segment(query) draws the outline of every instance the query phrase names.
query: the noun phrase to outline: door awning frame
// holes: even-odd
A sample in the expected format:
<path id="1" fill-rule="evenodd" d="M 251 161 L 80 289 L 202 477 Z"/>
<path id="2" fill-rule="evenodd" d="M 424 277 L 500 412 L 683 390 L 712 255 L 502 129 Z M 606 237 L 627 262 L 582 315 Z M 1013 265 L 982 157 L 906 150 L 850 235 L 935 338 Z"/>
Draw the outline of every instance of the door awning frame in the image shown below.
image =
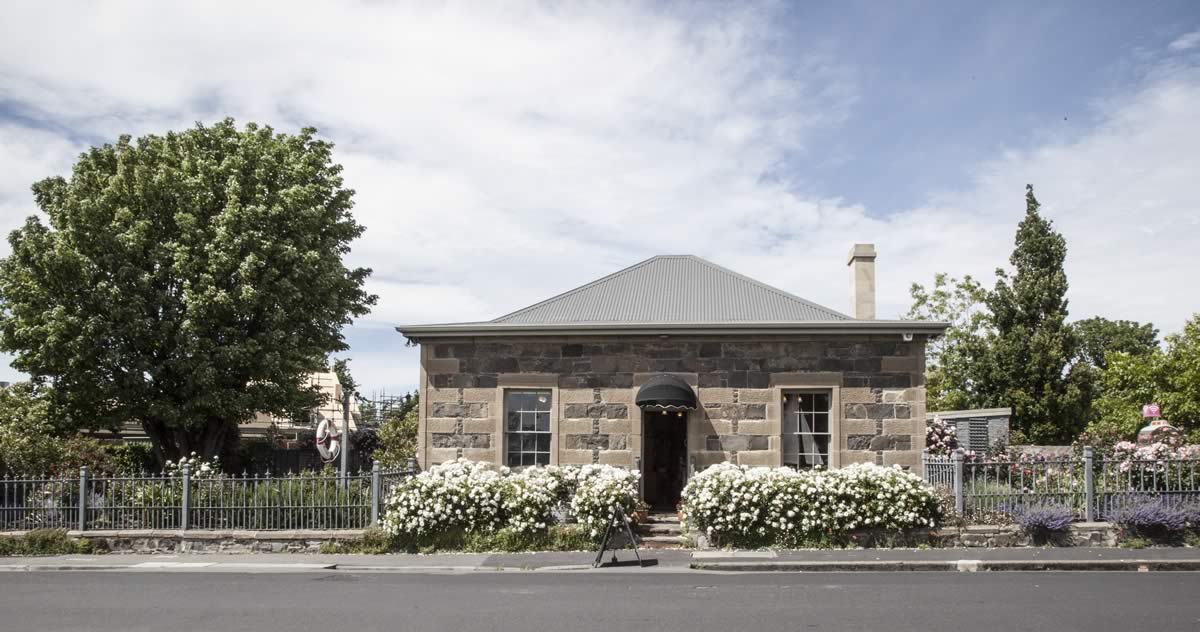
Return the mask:
<path id="1" fill-rule="evenodd" d="M 673 411 L 694 410 L 698 408 L 698 401 L 694 390 L 684 379 L 676 375 L 661 374 L 650 378 L 638 391 L 635 400 L 635 404 L 644 409 L 652 409 Z"/>

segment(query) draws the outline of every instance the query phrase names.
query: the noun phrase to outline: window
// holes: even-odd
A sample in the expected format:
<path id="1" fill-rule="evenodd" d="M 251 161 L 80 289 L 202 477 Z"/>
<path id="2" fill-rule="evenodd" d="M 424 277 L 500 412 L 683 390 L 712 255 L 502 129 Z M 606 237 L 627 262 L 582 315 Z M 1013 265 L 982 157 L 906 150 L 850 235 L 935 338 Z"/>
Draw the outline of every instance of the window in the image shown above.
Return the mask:
<path id="1" fill-rule="evenodd" d="M 550 419 L 552 399 L 550 390 L 513 390 L 505 392 L 506 425 L 506 461 L 507 466 L 546 465 L 550 463 L 551 438 Z"/>
<path id="2" fill-rule="evenodd" d="M 829 392 L 801 392 L 784 394 L 783 455 L 785 465 L 800 469 L 829 466 L 829 450 L 831 441 L 830 416 L 831 396 Z"/>

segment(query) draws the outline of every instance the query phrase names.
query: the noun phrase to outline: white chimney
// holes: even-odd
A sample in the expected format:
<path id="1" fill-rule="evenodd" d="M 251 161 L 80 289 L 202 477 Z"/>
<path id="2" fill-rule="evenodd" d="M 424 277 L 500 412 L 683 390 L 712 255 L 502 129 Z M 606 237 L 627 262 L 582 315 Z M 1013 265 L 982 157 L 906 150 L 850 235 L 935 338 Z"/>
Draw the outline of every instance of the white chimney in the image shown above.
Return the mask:
<path id="1" fill-rule="evenodd" d="M 850 315 L 856 319 L 874 320 L 876 316 L 875 299 L 875 264 L 876 252 L 873 244 L 855 244 L 850 251 L 848 261 L 850 281 L 850 300 L 851 304 Z"/>

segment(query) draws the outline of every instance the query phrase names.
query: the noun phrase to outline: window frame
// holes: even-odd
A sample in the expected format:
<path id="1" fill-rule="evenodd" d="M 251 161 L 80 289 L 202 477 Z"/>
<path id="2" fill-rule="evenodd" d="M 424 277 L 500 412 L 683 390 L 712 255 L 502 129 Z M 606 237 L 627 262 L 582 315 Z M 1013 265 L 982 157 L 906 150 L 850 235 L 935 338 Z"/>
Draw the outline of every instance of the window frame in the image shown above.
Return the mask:
<path id="1" fill-rule="evenodd" d="M 541 386 L 508 386 L 500 388 L 501 414 L 498 421 L 501 431 L 501 445 L 497 455 L 499 464 L 512 468 L 520 468 L 541 465 L 557 465 L 557 448 L 555 438 L 557 428 L 556 401 L 557 389 Z M 517 431 L 509 429 L 508 422 L 510 411 L 509 396 L 515 394 L 545 394 L 549 400 L 545 410 L 518 410 L 519 420 Z M 521 455 L 520 463 L 514 464 L 510 463 L 510 457 L 514 454 L 510 449 L 509 437 L 516 436 L 522 437 L 526 435 L 537 437 L 544 436 L 548 437 L 546 450 L 539 449 L 535 442 L 534 450 L 518 449 L 516 453 Z M 534 430 L 523 430 L 524 415 L 534 415 Z M 546 430 L 538 430 L 538 416 L 546 415 Z M 524 455 L 533 455 L 532 463 L 525 463 Z M 539 455 L 544 455 L 544 460 L 539 459 Z"/>
<path id="2" fill-rule="evenodd" d="M 781 391 L 780 403 L 781 407 L 781 437 L 780 456 L 782 465 L 800 470 L 829 469 L 836 467 L 835 456 L 838 449 L 837 441 L 835 403 L 837 399 L 833 388 L 789 388 Z M 819 427 L 814 417 L 811 431 L 803 431 L 804 426 L 798 418 L 795 432 L 788 432 L 789 399 L 793 396 L 801 400 L 796 404 L 801 406 L 805 395 L 813 397 L 813 410 L 798 409 L 791 413 L 799 416 L 805 414 L 825 416 L 825 429 L 822 433 L 815 430 Z M 795 435 L 797 448 L 795 462 L 789 462 L 788 435 Z M 827 404 L 823 410 L 816 410 L 816 396 L 824 396 Z M 805 450 L 805 437 L 811 440 L 815 451 Z M 820 451 L 820 443 L 815 440 L 822 436 L 825 440 L 824 450 Z M 813 463 L 818 459 L 824 462 Z"/>

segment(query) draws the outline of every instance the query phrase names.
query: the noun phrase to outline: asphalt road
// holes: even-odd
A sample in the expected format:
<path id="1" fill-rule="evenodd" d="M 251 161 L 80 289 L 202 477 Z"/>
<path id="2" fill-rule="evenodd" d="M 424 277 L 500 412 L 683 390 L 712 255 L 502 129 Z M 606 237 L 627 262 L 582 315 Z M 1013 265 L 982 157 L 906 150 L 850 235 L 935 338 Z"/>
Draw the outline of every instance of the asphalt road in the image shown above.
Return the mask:
<path id="1" fill-rule="evenodd" d="M 239 632 L 415 630 L 548 632 L 752 630 L 870 630 L 874 631 L 1005 630 L 1167 631 L 1200 629 L 1200 573 L 824 573 L 820 574 L 616 573 L 577 573 L 359 574 L 336 572 L 279 574 L 110 572 L 0 573 L 0 628 L 3 632 L 78 630 L 101 632 L 235 630 Z"/>

